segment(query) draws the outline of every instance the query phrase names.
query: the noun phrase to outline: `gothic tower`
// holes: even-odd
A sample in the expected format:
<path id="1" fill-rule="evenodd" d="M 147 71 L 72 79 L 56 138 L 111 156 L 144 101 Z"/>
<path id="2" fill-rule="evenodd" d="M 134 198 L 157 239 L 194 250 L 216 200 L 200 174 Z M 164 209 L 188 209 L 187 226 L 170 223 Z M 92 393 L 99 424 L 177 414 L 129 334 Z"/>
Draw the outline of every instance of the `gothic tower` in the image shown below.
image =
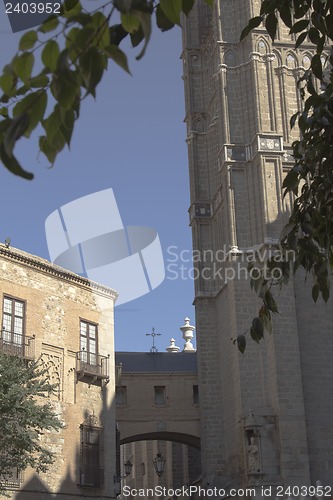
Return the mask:
<path id="1" fill-rule="evenodd" d="M 187 136 L 190 174 L 190 216 L 198 277 L 195 281 L 195 296 L 202 430 L 203 486 L 229 488 L 249 486 L 278 485 L 296 487 L 291 494 L 297 495 L 297 487 L 307 487 L 319 480 L 325 485 L 333 486 L 333 428 L 331 424 L 333 383 L 333 366 L 332 305 L 313 304 L 310 290 L 300 275 L 277 297 L 280 313 L 274 320 L 274 332 L 258 345 L 249 339 L 243 356 L 231 340 L 248 330 L 252 320 L 258 313 L 259 301 L 251 290 L 247 274 L 247 256 L 257 248 L 267 253 L 277 242 L 282 225 L 286 222 L 291 200 L 281 196 L 283 178 L 292 164 L 291 147 L 297 131 L 290 131 L 289 117 L 302 106 L 296 87 L 298 78 L 309 64 L 311 52 L 310 45 L 297 52 L 286 29 L 279 27 L 276 42 L 272 44 L 264 28 L 259 27 L 243 41 L 239 42 L 241 32 L 251 17 L 258 15 L 259 2 L 250 0 L 216 0 L 213 10 L 200 0 L 183 24 L 183 54 Z"/>

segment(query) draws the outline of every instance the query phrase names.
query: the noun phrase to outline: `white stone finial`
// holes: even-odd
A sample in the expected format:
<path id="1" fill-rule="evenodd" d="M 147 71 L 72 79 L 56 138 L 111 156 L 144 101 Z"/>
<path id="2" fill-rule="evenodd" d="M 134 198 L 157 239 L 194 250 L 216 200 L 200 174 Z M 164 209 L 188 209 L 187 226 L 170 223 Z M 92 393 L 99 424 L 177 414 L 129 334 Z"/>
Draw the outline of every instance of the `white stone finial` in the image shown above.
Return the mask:
<path id="1" fill-rule="evenodd" d="M 175 345 L 175 340 L 176 339 L 172 338 L 170 340 L 170 346 L 166 348 L 167 353 L 168 352 L 170 352 L 174 353 L 179 351 L 180 349 L 179 347 Z"/>
<path id="2" fill-rule="evenodd" d="M 194 326 L 190 325 L 190 320 L 187 316 L 184 321 L 185 321 L 185 323 L 180 329 L 182 332 L 185 343 L 184 347 L 183 352 L 195 352 L 196 350 L 191 342 L 193 337 L 193 332 L 196 328 Z"/>

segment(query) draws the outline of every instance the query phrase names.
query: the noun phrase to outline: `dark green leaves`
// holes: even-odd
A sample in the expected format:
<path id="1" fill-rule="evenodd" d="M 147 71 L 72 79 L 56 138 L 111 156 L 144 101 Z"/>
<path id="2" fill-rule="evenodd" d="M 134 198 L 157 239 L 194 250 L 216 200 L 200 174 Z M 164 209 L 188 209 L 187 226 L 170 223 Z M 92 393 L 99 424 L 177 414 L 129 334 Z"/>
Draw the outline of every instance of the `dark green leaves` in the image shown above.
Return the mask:
<path id="1" fill-rule="evenodd" d="M 1 454 L 0 467 L 0 476 L 2 477 L 10 472 L 14 467 L 23 470 L 30 466 L 38 471 L 45 470 L 53 461 L 53 454 L 43 446 L 39 437 L 44 431 L 59 430 L 62 426 L 49 401 L 49 397 L 55 390 L 55 386 L 49 383 L 47 370 L 41 367 L 39 362 L 32 362 L 28 364 L 18 357 L 7 356 L 0 352 L 0 376 L 1 380 L 0 391 L 0 413 L 2 417 L 0 425 L 0 431 L 2 447 L 7 452 Z"/>
<path id="2" fill-rule="evenodd" d="M 182 10 L 182 0 L 160 0 L 160 6 L 165 15 L 171 22 L 175 24 L 180 25 L 180 14 Z M 187 6 L 184 7 L 187 9 Z"/>
<path id="3" fill-rule="evenodd" d="M 4 141 L 3 143 L 5 152 L 8 157 L 12 156 L 12 152 L 16 141 L 22 136 L 23 136 L 27 129 L 29 125 L 29 117 L 27 113 L 25 113 L 18 116 L 11 121 L 8 127 L 4 136 Z"/>
<path id="4" fill-rule="evenodd" d="M 115 62 L 123 69 L 128 73 L 130 74 L 130 71 L 128 65 L 126 54 L 121 50 L 119 48 L 117 45 L 110 45 L 107 50 L 108 56 Z"/>
<path id="5" fill-rule="evenodd" d="M 265 23 L 265 25 L 266 29 L 272 40 L 273 42 L 275 39 L 277 28 L 278 20 L 276 15 L 275 12 L 270 12 L 266 18 Z"/>
<path id="6" fill-rule="evenodd" d="M 53 40 L 49 40 L 46 44 L 42 52 L 41 58 L 43 63 L 45 67 L 50 69 L 51 71 L 55 71 L 56 68 L 58 63 L 58 59 L 60 54 L 60 51 L 59 46 L 57 42 Z"/>
<path id="7" fill-rule="evenodd" d="M 27 82 L 31 75 L 34 64 L 34 54 L 26 52 L 21 55 L 16 56 L 13 61 L 12 66 L 15 73 L 24 83 Z"/>
<path id="8" fill-rule="evenodd" d="M 297 33 L 298 33 L 305 30 L 308 26 L 310 21 L 305 19 L 306 20 L 301 20 L 295 23 L 290 30 L 290 34 Z"/>
<path id="9" fill-rule="evenodd" d="M 194 4 L 194 0 L 182 0 L 182 10 L 186 16 L 187 15 L 188 15 L 192 9 Z"/>
<path id="10" fill-rule="evenodd" d="M 54 97 L 65 110 L 70 109 L 73 105 L 76 98 L 80 96 L 80 84 L 78 83 L 77 74 L 69 70 L 64 70 L 64 71 L 56 73 L 53 80 L 51 84 L 51 91 Z"/>
<path id="11" fill-rule="evenodd" d="M 33 174 L 23 169 L 17 160 L 13 155 L 9 156 L 8 155 L 5 150 L 4 144 L 0 142 L 0 157 L 1 161 L 3 164 L 11 173 L 27 180 L 32 180 L 34 176 L 33 175 Z"/>
<path id="12" fill-rule="evenodd" d="M 174 23 L 167 17 L 159 4 L 156 9 L 156 21 L 158 28 L 162 31 L 166 31 L 174 27 Z"/>
<path id="13" fill-rule="evenodd" d="M 95 47 L 91 47 L 83 53 L 79 59 L 79 63 L 80 69 L 85 87 L 89 93 L 95 96 L 95 90 L 97 85 L 100 81 L 102 77 L 103 73 L 105 69 L 105 59 Z M 120 51 L 119 50 L 116 46 L 116 50 Z"/>
<path id="14" fill-rule="evenodd" d="M 263 17 L 262 16 L 258 16 L 251 19 L 250 20 L 248 24 L 243 30 L 241 34 L 240 40 L 242 40 L 247 36 L 248 36 L 251 31 L 256 28 L 262 23 L 263 19 Z"/>
<path id="15" fill-rule="evenodd" d="M 311 64 L 311 68 L 312 70 L 314 75 L 320 80 L 324 79 L 323 78 L 322 66 L 321 59 L 319 54 L 315 54 L 312 58 Z"/>
<path id="16" fill-rule="evenodd" d="M 19 43 L 19 50 L 25 51 L 30 49 L 33 48 L 38 39 L 36 31 L 27 31 L 22 37 Z"/>
<path id="17" fill-rule="evenodd" d="M 128 14 L 122 13 L 121 16 L 121 23 L 123 27 L 128 33 L 132 34 L 136 32 L 139 29 L 140 25 L 140 21 L 138 17 L 136 15 L 132 14 Z"/>
<path id="18" fill-rule="evenodd" d="M 252 338 L 255 342 L 259 343 L 260 341 L 264 336 L 264 329 L 263 324 L 260 318 L 258 317 L 257 317 L 253 319 L 251 328 L 250 329 L 250 333 Z"/>
<path id="19" fill-rule="evenodd" d="M 245 335 L 238 335 L 236 340 L 237 342 L 237 346 L 240 352 L 243 354 L 245 350 L 246 346 L 246 340 Z"/>

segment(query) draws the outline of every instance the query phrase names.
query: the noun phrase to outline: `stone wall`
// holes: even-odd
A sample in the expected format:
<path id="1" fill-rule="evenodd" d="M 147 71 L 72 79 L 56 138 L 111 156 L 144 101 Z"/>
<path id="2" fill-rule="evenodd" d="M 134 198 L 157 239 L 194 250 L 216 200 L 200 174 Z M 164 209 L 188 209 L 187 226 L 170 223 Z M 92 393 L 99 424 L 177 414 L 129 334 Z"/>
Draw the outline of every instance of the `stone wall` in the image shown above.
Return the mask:
<path id="1" fill-rule="evenodd" d="M 52 404 L 63 424 L 63 428 L 58 432 L 46 432 L 42 439 L 46 446 L 54 453 L 55 461 L 46 473 L 37 474 L 31 470 L 24 471 L 24 480 L 19 492 L 14 491 L 10 492 L 10 498 L 21 500 L 39 500 L 53 497 L 50 493 L 56 493 L 58 499 L 81 498 L 114 498 L 115 450 L 115 419 L 114 396 L 115 377 L 114 360 L 114 328 L 113 309 L 116 293 L 112 290 L 89 281 L 54 265 L 45 260 L 15 249 L 8 249 L 0 244 L 0 288 L 1 292 L 0 313 L 2 317 L 3 296 L 10 296 L 25 302 L 25 335 L 35 338 L 35 359 L 39 359 L 48 368 L 51 381 L 59 385 L 56 393 L 52 398 Z M 79 486 L 81 480 L 79 471 L 80 455 L 80 425 L 84 423 L 103 428 L 104 454 L 104 489 Z M 98 329 L 98 351 L 99 355 L 108 357 L 109 382 L 105 384 L 106 380 L 94 379 L 90 376 L 79 379 L 76 362 L 77 354 L 80 350 L 80 319 L 96 324 Z"/>
<path id="2" fill-rule="evenodd" d="M 333 320 L 332 302 L 313 304 L 309 290 L 300 276 L 277 296 L 281 314 L 274 319 L 274 332 L 258 346 L 249 339 L 245 355 L 240 354 L 231 340 L 249 330 L 252 319 L 258 314 L 259 302 L 251 290 L 246 274 L 246 256 L 249 249 L 260 248 L 266 252 L 273 248 L 290 209 L 291 198 L 282 199 L 282 181 L 292 163 L 290 155 L 292 142 L 297 136 L 297 130 L 290 131 L 289 122 L 291 115 L 302 107 L 296 88 L 297 80 L 308 65 L 312 47 L 306 44 L 298 52 L 293 49 L 294 41 L 283 27 L 279 27 L 276 42 L 272 44 L 264 28 L 260 26 L 243 41 L 239 42 L 240 33 L 250 17 L 258 14 L 260 2 L 248 0 L 216 1 L 211 11 L 199 0 L 195 9 L 183 23 L 183 54 L 187 136 L 191 200 L 190 212 L 194 250 L 201 252 L 203 259 L 197 266 L 201 274 L 195 283 L 195 299 L 201 415 L 203 486 L 228 488 L 238 486 L 274 484 L 308 486 L 319 480 L 332 486 L 333 464 L 329 450 L 333 448 L 333 431 L 328 416 L 332 410 L 333 370 L 331 362 L 333 351 L 331 336 Z M 252 436 L 259 451 L 259 463 L 257 473 L 250 472 L 248 454 Z M 206 262 L 204 256 L 210 250 L 215 257 Z"/>

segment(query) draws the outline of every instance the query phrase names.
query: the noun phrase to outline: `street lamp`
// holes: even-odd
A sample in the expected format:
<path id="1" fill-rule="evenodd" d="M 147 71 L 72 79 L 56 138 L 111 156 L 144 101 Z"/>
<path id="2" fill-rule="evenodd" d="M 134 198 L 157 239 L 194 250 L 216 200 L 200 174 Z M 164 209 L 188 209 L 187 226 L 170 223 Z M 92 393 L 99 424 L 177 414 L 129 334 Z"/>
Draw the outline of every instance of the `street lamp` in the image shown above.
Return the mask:
<path id="1" fill-rule="evenodd" d="M 158 452 L 153 462 L 155 470 L 158 476 L 161 477 L 163 473 L 165 464 L 165 458 L 159 453 Z"/>

